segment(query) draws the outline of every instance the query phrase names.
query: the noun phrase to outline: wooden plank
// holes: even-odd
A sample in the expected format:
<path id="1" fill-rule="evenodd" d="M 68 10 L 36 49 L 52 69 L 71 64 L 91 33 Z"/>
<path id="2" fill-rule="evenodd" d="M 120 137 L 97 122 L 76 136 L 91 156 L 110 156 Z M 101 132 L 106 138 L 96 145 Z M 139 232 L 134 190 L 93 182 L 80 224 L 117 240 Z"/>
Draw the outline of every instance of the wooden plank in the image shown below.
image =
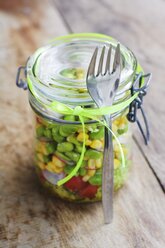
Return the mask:
<path id="1" fill-rule="evenodd" d="M 118 192 L 115 196 L 115 213 L 113 225 L 103 225 L 102 207 L 100 203 L 92 204 L 76 205 L 63 202 L 50 196 L 42 190 L 36 178 L 32 164 L 32 131 L 30 110 L 27 100 L 27 93 L 17 89 L 14 83 L 15 77 L 16 67 L 24 62 L 28 55 L 32 53 L 36 48 L 54 36 L 64 34 L 67 32 L 66 28 L 57 11 L 53 10 L 51 3 L 47 1 L 34 1 L 30 11 L 27 16 L 22 11 L 24 5 L 20 5 L 21 1 L 13 1 L 18 3 L 12 10 L 1 3 L 0 22 L 4 34 L 0 38 L 0 47 L 2 48 L 0 54 L 1 103 L 2 109 L 0 113 L 1 118 L 0 131 L 1 129 L 0 167 L 0 247 L 38 247 L 57 248 L 61 247 L 74 248 L 82 248 L 87 247 L 98 248 L 102 247 L 109 248 L 121 247 L 126 248 L 139 247 L 162 248 L 165 244 L 164 230 L 165 216 L 164 212 L 165 202 L 162 192 L 156 180 L 143 157 L 136 146 L 134 146 L 135 154 L 134 160 L 135 164 L 131 172 L 129 180 L 123 189 Z M 36 16 L 42 16 L 41 20 L 37 20 Z"/>
<path id="2" fill-rule="evenodd" d="M 15 156 L 14 166 L 9 165 L 10 169 L 1 169 L 1 187 L 3 190 L 0 195 L 0 234 L 1 238 L 0 247 L 65 247 L 69 248 L 86 247 L 101 248 L 99 247 L 112 248 L 116 248 L 120 247 L 127 248 L 137 247 L 142 248 L 163 248 L 165 244 L 164 228 L 165 218 L 164 210 L 165 204 L 165 200 L 163 194 L 144 159 L 136 146 L 134 147 L 136 153 L 134 159 L 135 164 L 131 173 L 127 184 L 115 195 L 114 216 L 114 220 L 112 225 L 103 225 L 102 207 L 100 203 L 79 205 L 64 202 L 47 195 L 47 193 L 42 192 L 34 175 L 34 172 L 27 157 L 18 156 L 18 150 Z"/>
<path id="3" fill-rule="evenodd" d="M 149 90 L 149 93 L 145 100 L 145 107 L 150 123 L 151 141 L 148 147 L 142 146 L 143 140 L 137 129 L 134 134 L 140 146 L 144 151 L 146 157 L 164 189 L 165 189 L 165 168 L 164 164 L 165 158 L 165 148 L 164 143 L 165 135 L 165 114 L 164 116 L 165 102 L 164 98 L 165 90 L 164 80 L 165 76 L 164 64 L 165 50 L 165 31 L 164 27 L 165 19 L 165 2 L 160 0 L 141 0 L 132 2 L 131 0 L 121 1 L 123 0 L 107 0 L 95 1 L 81 0 L 77 1 L 75 0 L 65 1 L 65 5 L 61 0 L 54 0 L 65 20 L 74 32 L 96 32 L 108 34 L 116 38 L 133 50 L 141 64 L 143 65 L 146 72 L 152 72 L 153 74 L 152 84 Z"/>

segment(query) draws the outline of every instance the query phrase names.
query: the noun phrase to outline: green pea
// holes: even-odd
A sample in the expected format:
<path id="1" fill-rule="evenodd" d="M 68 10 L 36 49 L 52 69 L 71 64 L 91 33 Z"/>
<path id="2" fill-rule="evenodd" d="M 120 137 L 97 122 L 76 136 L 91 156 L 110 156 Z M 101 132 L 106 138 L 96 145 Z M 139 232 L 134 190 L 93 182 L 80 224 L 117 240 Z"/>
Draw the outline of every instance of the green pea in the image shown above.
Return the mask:
<path id="1" fill-rule="evenodd" d="M 58 155 L 56 156 L 64 160 L 65 161 L 69 162 L 67 163 L 71 162 L 71 159 L 66 156 L 62 153 L 58 151 L 57 152 L 56 150 L 55 155 Z"/>
<path id="2" fill-rule="evenodd" d="M 100 127 L 99 131 L 97 132 L 92 132 L 89 136 L 89 138 L 93 140 L 96 139 L 100 139 L 104 137 L 104 127 Z"/>
<path id="3" fill-rule="evenodd" d="M 67 174 L 69 174 L 74 168 L 74 166 L 68 165 L 67 164 L 64 168 L 64 172 Z"/>
<path id="4" fill-rule="evenodd" d="M 95 175 L 89 179 L 89 183 L 93 185 L 101 185 L 102 183 L 102 174 L 100 170 L 96 171 Z"/>
<path id="5" fill-rule="evenodd" d="M 79 158 L 80 158 L 80 154 L 73 152 L 65 152 L 65 155 L 69 157 L 72 161 L 77 162 L 78 162 Z"/>
<path id="6" fill-rule="evenodd" d="M 45 130 L 44 126 L 40 126 L 36 128 L 36 133 L 38 138 L 44 136 L 44 132 Z"/>
<path id="7" fill-rule="evenodd" d="M 66 142 L 61 142 L 63 143 L 59 143 L 57 146 L 57 151 L 62 152 L 70 152 L 74 149 L 74 145 L 72 143 Z"/>
<path id="8" fill-rule="evenodd" d="M 85 168 L 80 168 L 79 171 L 80 176 L 85 176 L 87 171 Z"/>
<path id="9" fill-rule="evenodd" d="M 74 123 L 75 119 L 75 116 L 73 115 L 66 115 L 66 117 L 65 115 L 63 119 L 67 121 L 73 121 Z"/>
<path id="10" fill-rule="evenodd" d="M 46 143 L 46 148 L 47 154 L 52 154 L 56 149 L 56 145 L 52 143 Z"/>
<path id="11" fill-rule="evenodd" d="M 76 137 L 77 136 L 71 135 L 67 137 L 67 141 L 72 143 L 78 146 L 80 145 L 80 144 L 76 138 Z"/>
<path id="12" fill-rule="evenodd" d="M 102 152 L 97 151 L 93 149 L 88 149 L 85 153 L 85 158 L 90 159 L 98 159 L 102 157 Z"/>
<path id="13" fill-rule="evenodd" d="M 50 139 L 52 138 L 52 133 L 50 129 L 46 128 L 44 132 L 44 136 Z"/>

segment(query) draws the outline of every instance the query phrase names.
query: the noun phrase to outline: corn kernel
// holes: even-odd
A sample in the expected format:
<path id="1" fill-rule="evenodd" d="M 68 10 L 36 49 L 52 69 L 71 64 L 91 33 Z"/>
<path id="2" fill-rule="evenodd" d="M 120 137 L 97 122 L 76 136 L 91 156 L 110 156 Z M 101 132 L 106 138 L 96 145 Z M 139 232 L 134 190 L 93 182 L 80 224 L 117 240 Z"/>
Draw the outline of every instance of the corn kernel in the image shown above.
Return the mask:
<path id="1" fill-rule="evenodd" d="M 43 163 L 39 161 L 37 164 L 41 170 L 44 170 L 46 165 Z"/>
<path id="2" fill-rule="evenodd" d="M 57 158 L 56 156 L 53 156 L 52 161 L 55 167 L 56 166 L 61 168 L 65 166 L 65 163 Z"/>
<path id="3" fill-rule="evenodd" d="M 117 133 L 118 127 L 117 125 L 113 123 L 112 125 L 112 129 L 114 133 Z"/>
<path id="4" fill-rule="evenodd" d="M 85 140 L 86 142 L 89 138 L 89 135 L 87 134 L 79 133 L 77 137 L 77 140 L 81 142 L 83 142 L 83 138 L 85 135 Z"/>
<path id="5" fill-rule="evenodd" d="M 121 155 L 120 151 L 116 151 L 115 153 L 114 151 L 114 158 L 119 159 L 121 159 Z"/>
<path id="6" fill-rule="evenodd" d="M 41 144 L 41 151 L 44 155 L 48 155 L 45 144 L 43 141 Z"/>
<path id="7" fill-rule="evenodd" d="M 102 167 L 102 159 L 100 158 L 96 160 L 95 163 L 96 168 L 98 169 Z"/>
<path id="8" fill-rule="evenodd" d="M 114 159 L 114 169 L 116 169 L 120 167 L 120 161 L 118 159 Z"/>
<path id="9" fill-rule="evenodd" d="M 60 168 L 60 167 L 55 166 L 53 162 L 49 162 L 46 166 L 45 168 L 49 171 L 52 172 L 56 173 L 60 173 L 63 172 L 63 167 Z"/>
<path id="10" fill-rule="evenodd" d="M 85 182 L 87 182 L 90 178 L 90 176 L 88 175 L 86 175 L 81 179 Z"/>
<path id="11" fill-rule="evenodd" d="M 43 154 L 41 153 L 37 153 L 37 158 L 42 162 L 44 162 L 43 158 Z"/>
<path id="12" fill-rule="evenodd" d="M 55 166 L 54 168 L 54 172 L 58 174 L 62 173 L 63 171 L 63 167 L 60 168 L 60 167 Z"/>
<path id="13" fill-rule="evenodd" d="M 126 147 L 122 147 L 124 155 L 127 156 L 128 154 L 128 149 Z"/>
<path id="14" fill-rule="evenodd" d="M 96 140 L 92 141 L 92 142 L 90 146 L 91 148 L 98 149 L 99 150 L 103 148 L 103 143 L 99 140 Z"/>
<path id="15" fill-rule="evenodd" d="M 117 126 L 119 125 L 120 119 L 118 117 L 114 122 L 113 120 L 113 124 Z"/>
<path id="16" fill-rule="evenodd" d="M 91 140 L 86 140 L 85 143 L 86 146 L 90 146 L 92 142 Z"/>
<path id="17" fill-rule="evenodd" d="M 95 169 L 91 169 L 87 171 L 87 175 L 91 177 L 95 175 L 96 170 Z"/>
<path id="18" fill-rule="evenodd" d="M 89 159 L 88 162 L 88 168 L 91 169 L 95 169 L 95 160 L 93 159 Z"/>

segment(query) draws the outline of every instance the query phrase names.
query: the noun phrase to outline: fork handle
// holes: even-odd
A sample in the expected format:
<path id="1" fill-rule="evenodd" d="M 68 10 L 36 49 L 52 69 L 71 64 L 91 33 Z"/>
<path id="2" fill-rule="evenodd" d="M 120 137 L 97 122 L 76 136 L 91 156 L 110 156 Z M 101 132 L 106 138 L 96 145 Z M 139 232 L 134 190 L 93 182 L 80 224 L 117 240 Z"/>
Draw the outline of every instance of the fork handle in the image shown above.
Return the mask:
<path id="1" fill-rule="evenodd" d="M 107 225 L 108 224 L 112 222 L 113 214 L 113 183 L 114 165 L 113 150 L 113 146 L 112 135 L 110 131 L 106 128 L 105 127 L 105 132 L 104 139 L 105 139 L 103 164 L 102 183 L 102 201 L 104 217 L 104 221 Z M 112 126 L 111 116 L 107 115 L 103 117 L 111 130 Z"/>

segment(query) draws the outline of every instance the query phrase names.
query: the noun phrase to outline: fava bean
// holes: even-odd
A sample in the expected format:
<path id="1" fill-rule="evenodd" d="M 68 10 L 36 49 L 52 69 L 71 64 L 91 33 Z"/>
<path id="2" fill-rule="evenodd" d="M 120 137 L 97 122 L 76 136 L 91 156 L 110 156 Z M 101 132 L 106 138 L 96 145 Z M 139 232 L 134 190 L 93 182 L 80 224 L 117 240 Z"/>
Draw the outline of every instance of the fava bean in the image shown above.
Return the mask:
<path id="1" fill-rule="evenodd" d="M 126 125 L 119 126 L 119 127 L 117 131 L 119 135 L 123 134 L 128 131 L 128 124 L 124 124 Z"/>
<path id="2" fill-rule="evenodd" d="M 72 143 L 78 146 L 81 144 L 77 141 L 76 136 L 72 135 L 71 135 L 67 137 L 67 141 Z"/>
<path id="3" fill-rule="evenodd" d="M 73 152 L 65 152 L 65 155 L 69 157 L 72 161 L 77 162 L 78 162 L 79 158 L 80 158 L 80 154 Z"/>
<path id="4" fill-rule="evenodd" d="M 51 143 L 46 143 L 45 147 L 46 149 L 47 155 L 52 154 L 56 149 L 56 145 Z"/>
<path id="5" fill-rule="evenodd" d="M 55 126 L 57 127 L 53 127 L 52 130 L 52 134 L 53 136 L 57 134 L 58 134 L 59 130 L 59 126 Z"/>
<path id="6" fill-rule="evenodd" d="M 79 153 L 83 152 L 82 151 L 82 146 L 80 145 L 76 145 L 75 147 L 75 151 Z"/>
<path id="7" fill-rule="evenodd" d="M 56 156 L 65 161 L 69 163 L 70 161 L 71 163 L 71 159 L 66 156 L 62 153 L 58 151 L 56 151 L 55 154 Z"/>
<path id="8" fill-rule="evenodd" d="M 66 137 L 71 134 L 75 133 L 77 131 L 78 127 L 73 126 L 69 125 L 63 125 L 65 126 L 60 126 L 59 131 L 59 132 L 62 136 Z"/>
<path id="9" fill-rule="evenodd" d="M 68 142 L 61 142 L 63 143 L 59 143 L 57 146 L 57 151 L 62 152 L 69 152 L 73 150 L 74 149 L 74 145 L 72 143 Z"/>
<path id="10" fill-rule="evenodd" d="M 67 137 L 68 135 L 68 133 L 64 131 L 62 125 L 59 130 L 59 134 L 64 137 Z"/>
<path id="11" fill-rule="evenodd" d="M 90 159 L 98 159 L 102 157 L 102 152 L 97 151 L 93 149 L 88 149 L 85 153 L 85 158 Z"/>
<path id="12" fill-rule="evenodd" d="M 52 138 L 52 133 L 50 129 L 46 128 L 44 131 L 44 136 L 50 139 Z"/>
<path id="13" fill-rule="evenodd" d="M 100 139 L 104 137 L 104 127 L 100 127 L 99 131 L 98 132 L 94 132 L 90 133 L 89 138 L 93 140 L 96 139 Z"/>
<path id="14" fill-rule="evenodd" d="M 57 127 L 52 128 L 52 135 L 54 140 L 58 143 L 62 142 L 64 139 L 64 137 L 59 134 L 59 126 Z"/>
<path id="15" fill-rule="evenodd" d="M 79 171 L 79 175 L 81 176 L 85 176 L 87 171 L 85 168 L 80 168 Z"/>
<path id="16" fill-rule="evenodd" d="M 89 183 L 93 185 L 101 185 L 102 183 L 102 175 L 100 170 L 96 171 L 95 175 L 89 179 Z"/>
<path id="17" fill-rule="evenodd" d="M 66 165 L 64 168 L 64 172 L 67 174 L 69 174 L 74 168 L 74 166 L 70 165 Z"/>
<path id="18" fill-rule="evenodd" d="M 38 138 L 44 136 L 44 132 L 45 130 L 44 126 L 40 126 L 36 128 L 36 133 Z"/>

